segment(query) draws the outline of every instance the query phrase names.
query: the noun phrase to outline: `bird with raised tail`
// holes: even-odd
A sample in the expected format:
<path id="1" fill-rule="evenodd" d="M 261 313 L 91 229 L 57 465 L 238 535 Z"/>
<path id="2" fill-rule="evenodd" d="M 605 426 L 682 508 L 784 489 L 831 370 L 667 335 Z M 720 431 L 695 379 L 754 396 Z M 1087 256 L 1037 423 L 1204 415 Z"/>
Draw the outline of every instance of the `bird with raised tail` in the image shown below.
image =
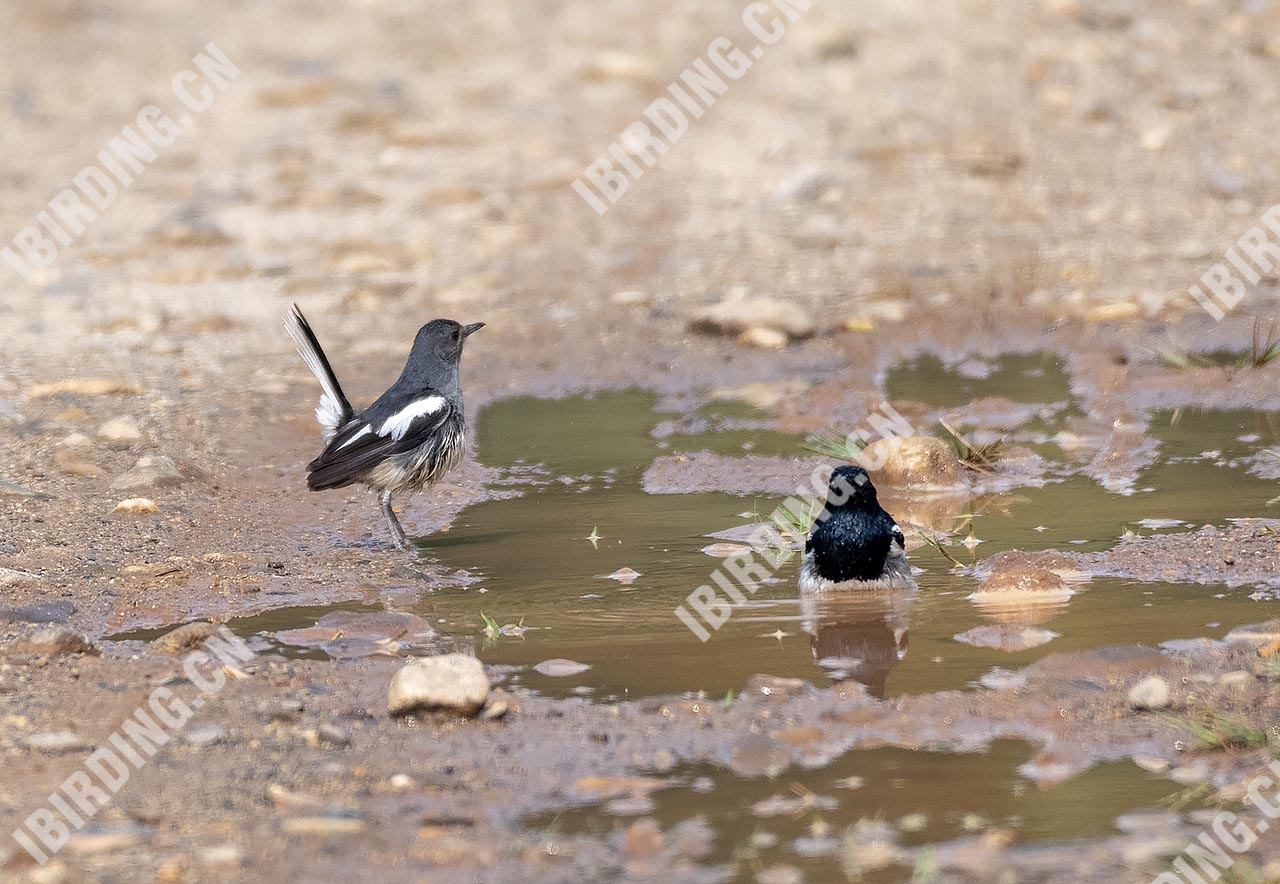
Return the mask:
<path id="1" fill-rule="evenodd" d="M 465 340 L 485 323 L 461 324 L 449 319 L 436 319 L 419 328 L 401 376 L 371 406 L 357 413 L 347 399 L 329 361 L 301 310 L 295 305 L 285 319 L 286 328 L 304 360 L 323 387 L 316 415 L 328 446 L 307 465 L 309 490 L 316 491 L 361 484 L 379 493 L 379 504 L 397 547 L 406 551 L 413 548 L 391 505 L 393 493 L 410 492 L 429 486 L 458 464 L 465 447 L 466 425 L 458 368 Z"/>
<path id="2" fill-rule="evenodd" d="M 916 585 L 905 552 L 905 539 L 894 518 L 880 506 L 875 488 L 865 470 L 856 466 L 841 466 L 833 470 L 826 494 L 826 503 L 810 530 L 801 562 L 798 584 L 802 591 L 858 589 L 913 589 Z"/>

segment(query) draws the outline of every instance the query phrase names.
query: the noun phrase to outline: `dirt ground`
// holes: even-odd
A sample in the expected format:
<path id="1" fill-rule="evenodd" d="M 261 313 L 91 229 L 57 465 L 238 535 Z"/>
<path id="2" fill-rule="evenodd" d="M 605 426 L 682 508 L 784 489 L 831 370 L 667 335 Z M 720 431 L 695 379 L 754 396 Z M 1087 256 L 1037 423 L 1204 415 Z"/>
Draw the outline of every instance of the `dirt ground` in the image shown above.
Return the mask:
<path id="1" fill-rule="evenodd" d="M 712 1 L 657 8 L 610 2 L 463 5 L 381 0 L 332 6 L 284 0 L 247 5 L 57 1 L 0 8 L 1 230 L 7 242 L 147 103 L 175 109 L 168 80 L 212 40 L 242 72 L 50 268 L 29 281 L 0 264 L 0 630 L 19 638 L 51 622 L 99 639 L 122 629 L 224 619 L 283 606 L 377 599 L 404 587 L 447 588 L 453 576 L 393 553 L 366 492 L 305 494 L 303 465 L 315 451 L 314 385 L 279 324 L 289 302 L 304 305 L 355 400 L 367 403 L 395 373 L 416 327 L 437 314 L 489 324 L 468 346 L 462 370 L 470 413 L 495 399 L 642 386 L 675 398 L 768 385 L 778 428 L 799 432 L 860 420 L 880 398 L 883 369 L 911 353 L 1057 352 L 1088 418 L 1104 423 L 1162 406 L 1280 408 L 1277 369 L 1176 368 L 1157 351 L 1248 350 L 1255 317 L 1274 316 L 1278 277 L 1262 277 L 1234 317 L 1214 323 L 1185 292 L 1279 198 L 1280 11 L 1274 4 L 875 0 L 854 6 L 816 5 L 602 218 L 569 185 L 716 35 L 744 38 L 739 4 Z M 691 833 L 613 843 L 571 836 L 550 847 L 520 816 L 629 791 L 612 778 L 658 777 L 677 760 L 721 758 L 739 744 L 782 765 L 856 745 L 949 745 L 972 737 L 1025 736 L 1062 770 L 1136 753 L 1176 759 L 1160 723 L 1128 714 L 1124 693 L 1141 674 L 1216 676 L 1254 666 L 1252 647 L 1230 646 L 1173 656 L 1120 651 L 1036 664 L 1025 687 L 884 703 L 841 688 L 749 691 L 729 710 L 677 698 L 605 706 L 512 693 L 500 720 L 404 722 L 386 715 L 385 687 L 398 662 L 256 659 L 200 717 L 226 733 L 210 746 L 179 745 L 132 779 L 94 836 L 82 836 L 49 866 L 37 869 L 8 839 L 0 847 L 0 874 L 10 881 L 335 881 L 372 873 L 387 881 L 711 880 Z M 170 654 L 106 649 L 103 655 L 10 656 L 0 667 L 0 828 L 8 832 L 82 760 L 31 749 L 31 735 L 69 730 L 92 746 L 179 666 Z M 812 328 L 780 348 L 693 330 L 701 310 L 746 296 L 774 303 Z M 486 494 L 487 469 L 470 461 L 436 492 L 407 502 L 404 517 L 425 534 Z M 1070 880 L 1134 880 L 1115 845 L 1100 844 Z M 1226 710 L 1276 710 L 1275 681 L 1220 696 Z M 1234 754 L 1198 772 L 1219 787 L 1239 781 L 1258 759 Z M 1253 533 L 1249 562 L 1271 571 L 1276 544 Z M 1033 881 L 1060 879 L 1001 852 L 993 860 Z M 173 474 L 137 478 L 142 457 L 171 459 Z M 1183 570 L 1216 581 L 1217 546 Z M 148 497 L 157 514 L 117 514 L 118 502 Z M 1275 843 L 1261 845 L 1259 865 L 1280 860 Z M 336 725 L 350 745 L 320 734 Z"/>

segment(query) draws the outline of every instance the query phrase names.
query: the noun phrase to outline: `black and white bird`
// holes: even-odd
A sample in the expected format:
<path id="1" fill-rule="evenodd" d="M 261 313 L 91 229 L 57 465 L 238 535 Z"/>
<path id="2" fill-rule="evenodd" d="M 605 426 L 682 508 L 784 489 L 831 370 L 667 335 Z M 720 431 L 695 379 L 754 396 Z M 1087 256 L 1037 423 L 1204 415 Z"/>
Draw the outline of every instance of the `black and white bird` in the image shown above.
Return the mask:
<path id="1" fill-rule="evenodd" d="M 841 466 L 834 470 L 829 481 L 825 506 L 810 529 L 800 567 L 799 588 L 803 591 L 817 591 L 831 589 L 913 589 L 916 585 L 906 557 L 904 536 L 892 516 L 880 507 L 876 491 L 866 471 L 858 466 Z"/>
<path id="2" fill-rule="evenodd" d="M 308 489 L 316 491 L 362 484 L 378 492 L 380 506 L 398 548 L 406 551 L 412 547 L 392 508 L 393 493 L 418 490 L 435 482 L 459 462 L 465 447 L 466 425 L 458 369 L 466 338 L 484 326 L 484 322 L 464 325 L 449 319 L 436 319 L 419 328 L 401 376 L 370 407 L 355 413 L 311 327 L 296 304 L 284 320 L 297 349 L 324 389 L 315 415 L 324 432 L 327 448 L 308 465 Z"/>

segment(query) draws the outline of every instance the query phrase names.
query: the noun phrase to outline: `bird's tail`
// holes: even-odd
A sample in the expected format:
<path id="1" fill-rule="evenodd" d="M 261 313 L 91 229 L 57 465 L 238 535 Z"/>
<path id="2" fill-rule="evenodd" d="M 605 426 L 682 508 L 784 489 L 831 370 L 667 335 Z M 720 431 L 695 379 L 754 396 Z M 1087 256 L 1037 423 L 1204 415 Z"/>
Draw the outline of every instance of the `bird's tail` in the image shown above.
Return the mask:
<path id="1" fill-rule="evenodd" d="M 298 351 L 323 388 L 323 393 L 316 411 L 317 420 L 325 431 L 326 436 L 330 436 L 353 416 L 354 412 L 320 344 L 301 310 L 294 304 L 290 313 L 285 316 L 285 327 L 297 347 Z"/>

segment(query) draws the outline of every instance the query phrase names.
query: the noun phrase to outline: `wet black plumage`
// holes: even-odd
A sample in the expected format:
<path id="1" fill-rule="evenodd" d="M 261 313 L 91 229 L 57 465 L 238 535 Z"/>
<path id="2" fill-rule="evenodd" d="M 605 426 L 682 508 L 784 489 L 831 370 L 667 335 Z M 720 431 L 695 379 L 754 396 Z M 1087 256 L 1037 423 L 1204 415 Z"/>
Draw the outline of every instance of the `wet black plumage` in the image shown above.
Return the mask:
<path id="1" fill-rule="evenodd" d="M 856 466 L 840 466 L 833 471 L 827 493 L 827 500 L 807 539 L 801 573 L 801 588 L 815 589 L 827 584 L 849 584 L 885 582 L 911 583 L 910 570 L 906 563 L 904 537 L 893 517 L 880 506 L 874 486 L 865 470 Z"/>

